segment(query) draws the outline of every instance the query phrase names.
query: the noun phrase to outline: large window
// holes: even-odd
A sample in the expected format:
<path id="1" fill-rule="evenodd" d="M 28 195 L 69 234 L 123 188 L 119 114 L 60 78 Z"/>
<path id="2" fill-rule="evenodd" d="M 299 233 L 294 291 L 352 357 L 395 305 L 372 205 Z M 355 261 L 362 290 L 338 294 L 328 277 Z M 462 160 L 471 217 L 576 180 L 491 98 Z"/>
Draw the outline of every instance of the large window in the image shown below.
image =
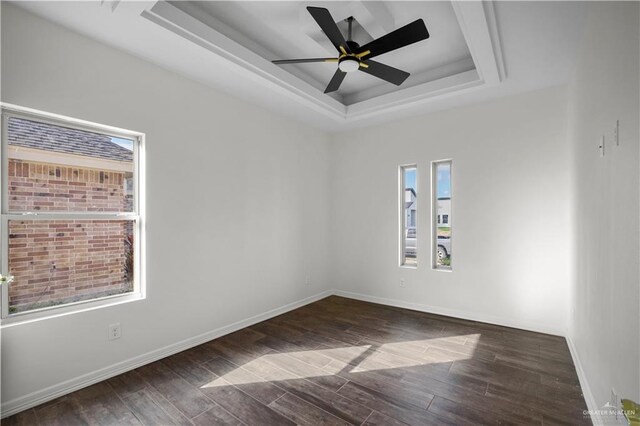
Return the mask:
<path id="1" fill-rule="evenodd" d="M 432 162 L 432 191 L 433 219 L 433 264 L 436 269 L 451 269 L 452 261 L 452 222 L 451 199 L 452 195 L 451 176 L 452 164 L 451 160 Z"/>
<path id="2" fill-rule="evenodd" d="M 400 167 L 400 251 L 400 265 L 413 267 L 417 266 L 417 225 L 417 167 L 414 165 Z"/>
<path id="3" fill-rule="evenodd" d="M 2 285 L 2 318 L 17 316 L 87 302 L 140 295 L 140 275 L 139 152 L 142 135 L 19 109 L 2 108 L 2 274 L 13 276 L 13 283 Z"/>

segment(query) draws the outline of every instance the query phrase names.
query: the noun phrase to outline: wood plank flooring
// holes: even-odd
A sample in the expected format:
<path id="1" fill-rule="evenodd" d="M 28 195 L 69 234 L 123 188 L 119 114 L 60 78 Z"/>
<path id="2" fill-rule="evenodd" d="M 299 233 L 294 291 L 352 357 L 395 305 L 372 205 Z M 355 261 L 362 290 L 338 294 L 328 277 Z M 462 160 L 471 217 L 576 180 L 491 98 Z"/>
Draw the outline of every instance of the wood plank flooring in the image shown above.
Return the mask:
<path id="1" fill-rule="evenodd" d="M 591 424 L 583 414 L 586 407 L 567 345 L 564 338 L 367 303 L 333 296 L 86 388 L 3 420 L 2 425 L 240 425 L 441 425 L 515 424 L 522 425 Z"/>

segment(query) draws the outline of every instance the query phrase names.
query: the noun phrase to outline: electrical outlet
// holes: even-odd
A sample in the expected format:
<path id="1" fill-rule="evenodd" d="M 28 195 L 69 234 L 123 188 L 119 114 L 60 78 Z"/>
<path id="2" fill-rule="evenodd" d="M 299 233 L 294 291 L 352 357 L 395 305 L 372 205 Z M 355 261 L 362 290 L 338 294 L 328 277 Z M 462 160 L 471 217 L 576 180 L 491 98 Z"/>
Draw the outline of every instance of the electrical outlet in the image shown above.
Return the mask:
<path id="1" fill-rule="evenodd" d="M 400 279 L 399 285 L 401 286 L 399 287 L 405 287 L 405 281 L 404 279 Z"/>
<path id="2" fill-rule="evenodd" d="M 309 286 L 311 285 L 312 281 L 311 282 L 311 277 L 310 275 L 306 275 L 305 282 L 306 285 Z"/>
<path id="3" fill-rule="evenodd" d="M 108 339 L 111 340 L 119 339 L 121 336 L 121 327 L 120 323 L 113 323 L 115 324 L 110 324 L 108 327 Z"/>

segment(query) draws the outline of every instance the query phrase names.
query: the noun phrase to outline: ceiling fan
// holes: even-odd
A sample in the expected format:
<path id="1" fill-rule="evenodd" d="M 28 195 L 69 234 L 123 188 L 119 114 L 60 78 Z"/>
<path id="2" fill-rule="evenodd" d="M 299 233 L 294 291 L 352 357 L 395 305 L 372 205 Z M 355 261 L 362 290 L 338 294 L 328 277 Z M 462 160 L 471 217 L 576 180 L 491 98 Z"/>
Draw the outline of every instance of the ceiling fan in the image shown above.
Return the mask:
<path id="1" fill-rule="evenodd" d="M 271 61 L 277 65 L 287 64 L 325 62 L 338 63 L 338 68 L 332 78 L 324 92 L 329 93 L 338 90 L 347 73 L 359 70 L 399 86 L 409 77 L 409 73 L 378 62 L 372 61 L 371 58 L 375 57 L 420 41 L 429 38 L 429 34 L 423 20 L 419 19 L 362 46 L 352 40 L 352 25 L 353 17 L 347 18 L 348 26 L 348 35 L 346 41 L 340 31 L 329 11 L 325 8 L 313 7 L 307 7 L 308 11 L 340 54 L 337 58 L 320 58 L 277 60 Z"/>

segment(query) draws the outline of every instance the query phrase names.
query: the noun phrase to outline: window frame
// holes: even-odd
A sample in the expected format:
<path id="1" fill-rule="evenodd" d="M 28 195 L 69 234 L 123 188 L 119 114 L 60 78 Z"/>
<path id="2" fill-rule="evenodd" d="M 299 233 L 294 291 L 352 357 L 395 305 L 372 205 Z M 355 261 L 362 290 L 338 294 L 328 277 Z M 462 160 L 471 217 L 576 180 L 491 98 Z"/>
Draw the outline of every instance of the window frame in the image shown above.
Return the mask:
<path id="1" fill-rule="evenodd" d="M 399 242 L 398 265 L 402 268 L 417 269 L 418 260 L 417 256 L 418 250 L 418 219 L 417 215 L 418 197 L 419 186 L 418 181 L 418 168 L 417 163 L 411 163 L 409 164 L 403 164 L 398 166 L 399 182 L 399 200 L 398 204 L 399 210 Z M 405 204 L 406 189 L 405 188 L 405 169 L 415 169 L 416 181 L 415 189 L 416 197 L 416 212 L 415 216 L 416 224 L 415 228 L 416 250 L 416 265 L 411 265 L 406 263 L 405 251 L 406 247 L 405 228 L 406 213 Z"/>
<path id="2" fill-rule="evenodd" d="M 100 124 L 5 103 L 0 103 L 1 122 L 0 161 L 0 273 L 8 274 L 9 221 L 24 220 L 130 220 L 133 224 L 134 252 L 133 292 L 118 294 L 14 313 L 9 313 L 9 293 L 7 284 L 1 285 L 0 321 L 2 326 L 77 312 L 143 299 L 146 293 L 144 263 L 144 150 L 145 134 L 138 132 Z M 96 133 L 118 138 L 133 140 L 133 199 L 131 212 L 69 211 L 9 211 L 8 163 L 8 123 L 10 118 L 24 119 L 57 126 Z"/>
<path id="3" fill-rule="evenodd" d="M 438 271 L 449 272 L 453 272 L 453 265 L 446 266 L 442 265 L 438 265 L 437 258 L 437 252 L 438 240 L 437 242 L 438 228 L 439 224 L 437 220 L 438 215 L 437 172 L 438 165 L 449 163 L 450 183 L 450 213 L 446 216 L 450 216 L 453 211 L 453 160 L 449 157 L 448 159 L 436 160 L 431 162 L 431 234 L 431 249 L 432 269 Z M 452 236 L 453 233 L 451 231 L 450 240 L 450 246 L 453 247 Z M 444 224 L 444 215 L 442 215 L 443 220 L 441 224 Z M 447 222 L 449 222 L 450 217 L 447 217 Z"/>

